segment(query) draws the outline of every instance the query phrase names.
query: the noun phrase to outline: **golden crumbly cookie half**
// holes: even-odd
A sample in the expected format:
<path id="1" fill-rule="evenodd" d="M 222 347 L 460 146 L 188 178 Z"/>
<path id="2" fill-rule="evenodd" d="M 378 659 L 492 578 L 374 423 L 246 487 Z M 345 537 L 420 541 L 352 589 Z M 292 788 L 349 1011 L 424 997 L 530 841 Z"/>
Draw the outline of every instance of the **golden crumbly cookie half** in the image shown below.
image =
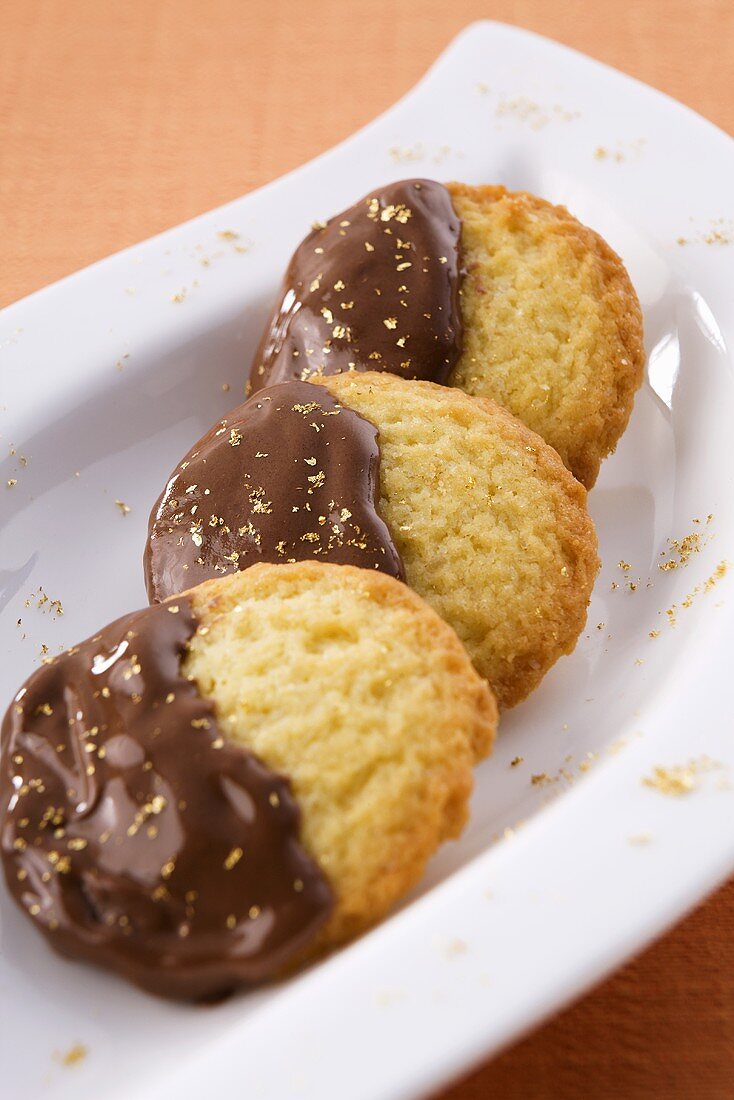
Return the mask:
<path id="1" fill-rule="evenodd" d="M 238 987 L 273 978 L 373 925 L 418 879 L 440 842 L 459 835 L 467 818 L 473 764 L 490 752 L 496 729 L 497 705 L 453 631 L 406 585 L 377 571 L 312 562 L 279 565 L 261 564 L 122 617 L 37 669 L 15 696 L 3 721 L 0 763 L 0 844 L 6 883 L 15 900 L 58 952 L 107 967 L 156 994 L 183 999 L 217 999 Z"/>
<path id="2" fill-rule="evenodd" d="M 402 380 L 391 374 L 355 372 L 312 380 L 378 427 L 380 452 L 380 514 L 388 526 L 403 563 L 406 581 L 452 626 L 465 645 L 478 671 L 489 681 L 502 707 L 516 705 L 532 690 L 559 657 L 572 651 L 585 622 L 587 607 L 599 564 L 595 531 L 586 507 L 586 489 L 566 470 L 557 453 L 523 423 L 495 402 L 428 382 Z"/>
<path id="3" fill-rule="evenodd" d="M 326 876 L 335 894 L 336 906 L 318 941 L 321 948 L 345 941 L 375 923 L 421 877 L 425 864 L 442 841 L 459 836 L 467 818 L 473 763 L 489 754 L 496 731 L 497 711 L 493 696 L 474 669 L 457 636 L 421 598 L 398 581 L 378 572 L 314 562 L 285 565 L 255 565 L 241 574 L 205 583 L 188 593 L 201 628 L 191 641 L 184 669 L 215 706 L 218 723 L 228 739 L 253 751 L 270 769 L 287 776 L 302 815 L 302 841 Z"/>
<path id="4" fill-rule="evenodd" d="M 639 301 L 621 259 L 597 233 L 582 224 L 565 209 L 525 192 L 510 192 L 500 186 L 473 186 L 454 182 L 446 186 L 460 220 L 463 274 L 460 293 L 463 334 L 462 353 L 448 382 L 470 394 L 491 398 L 508 408 L 556 449 L 567 466 L 588 489 L 595 483 L 602 459 L 613 451 L 627 424 L 644 369 L 643 325 Z"/>

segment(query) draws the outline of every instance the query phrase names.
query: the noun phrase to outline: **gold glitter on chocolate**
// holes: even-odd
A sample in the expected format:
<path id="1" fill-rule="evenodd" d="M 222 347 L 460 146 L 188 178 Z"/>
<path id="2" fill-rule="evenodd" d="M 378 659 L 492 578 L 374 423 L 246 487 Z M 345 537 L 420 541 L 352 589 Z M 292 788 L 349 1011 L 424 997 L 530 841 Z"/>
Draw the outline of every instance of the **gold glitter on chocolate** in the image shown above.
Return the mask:
<path id="1" fill-rule="evenodd" d="M 447 190 L 436 181 L 415 179 L 393 183 L 373 193 L 327 223 L 317 223 L 292 256 L 277 305 L 255 357 L 249 386 L 251 393 L 282 381 L 351 370 L 379 370 L 445 384 L 461 352 L 460 273 L 460 225 Z"/>
<path id="2" fill-rule="evenodd" d="M 339 404 L 324 388 L 293 380 L 257 393 L 216 425 L 191 450 L 170 477 L 151 514 L 144 562 L 147 590 L 151 602 L 162 600 L 211 578 L 242 570 L 259 561 L 278 563 L 314 559 L 378 570 L 403 580 L 403 567 L 389 530 L 377 511 L 379 480 L 379 449 L 377 428 L 353 410 Z"/>
<path id="3" fill-rule="evenodd" d="M 193 999 L 220 998 L 238 985 L 258 982 L 281 970 L 314 935 L 333 909 L 329 882 L 299 843 L 300 815 L 286 779 L 267 769 L 252 753 L 223 739 L 212 706 L 180 672 L 180 659 L 197 626 L 189 600 L 180 599 L 128 615 L 35 672 L 15 697 L 2 726 L 2 853 L 5 875 L 12 895 L 60 953 L 109 967 L 142 987 L 165 996 Z"/>

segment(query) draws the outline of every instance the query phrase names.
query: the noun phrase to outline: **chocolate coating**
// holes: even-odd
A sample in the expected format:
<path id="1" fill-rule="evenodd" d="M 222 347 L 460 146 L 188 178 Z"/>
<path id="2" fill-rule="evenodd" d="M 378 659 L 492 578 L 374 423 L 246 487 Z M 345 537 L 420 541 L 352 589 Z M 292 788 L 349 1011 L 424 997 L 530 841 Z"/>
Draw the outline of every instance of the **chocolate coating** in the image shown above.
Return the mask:
<path id="1" fill-rule="evenodd" d="M 17 695 L 2 726 L 2 858 L 10 892 L 59 952 L 107 966 L 154 993 L 190 999 L 217 998 L 239 985 L 264 980 L 293 959 L 327 918 L 334 902 L 329 884 L 299 841 L 300 814 L 286 779 L 268 770 L 251 752 L 226 741 L 218 730 L 213 707 L 180 672 L 181 656 L 197 625 L 187 598 L 128 615 L 36 671 Z"/>
<path id="2" fill-rule="evenodd" d="M 296 380 L 258 393 L 227 416 L 194 446 L 171 476 L 151 515 L 144 561 L 147 590 L 152 603 L 216 576 L 241 570 L 259 561 L 278 563 L 311 558 L 378 570 L 403 579 L 403 567 L 389 530 L 378 513 L 379 451 L 377 428 L 354 411 L 341 405 L 322 387 Z"/>
<path id="3" fill-rule="evenodd" d="M 432 180 L 407 180 L 386 185 L 311 232 L 297 248 L 287 270 L 280 297 L 252 364 L 250 392 L 293 378 L 304 379 L 313 374 L 332 374 L 350 370 L 378 370 L 445 384 L 461 352 L 460 269 L 460 223 L 446 188 Z"/>

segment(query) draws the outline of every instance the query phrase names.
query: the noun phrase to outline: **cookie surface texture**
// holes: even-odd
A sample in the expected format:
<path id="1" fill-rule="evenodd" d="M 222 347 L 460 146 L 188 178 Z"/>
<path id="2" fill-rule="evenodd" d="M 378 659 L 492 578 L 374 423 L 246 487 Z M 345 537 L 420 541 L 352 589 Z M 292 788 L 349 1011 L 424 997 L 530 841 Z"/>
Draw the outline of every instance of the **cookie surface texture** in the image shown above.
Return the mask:
<path id="1" fill-rule="evenodd" d="M 214 705 L 218 722 L 229 741 L 246 746 L 268 767 L 287 776 L 302 815 L 302 842 L 329 880 L 336 898 L 335 909 L 319 940 L 320 948 L 340 943 L 375 923 L 420 877 L 426 862 L 442 841 L 459 835 L 467 817 L 473 763 L 489 753 L 496 728 L 496 705 L 453 631 L 414 593 L 403 584 L 377 572 L 313 562 L 279 566 L 259 565 L 233 577 L 209 582 L 188 593 L 202 630 L 193 638 L 184 668 Z"/>
<path id="2" fill-rule="evenodd" d="M 523 192 L 512 193 L 495 186 L 476 187 L 456 183 L 447 185 L 461 222 L 463 350 L 449 383 L 474 395 L 493 398 L 521 419 L 556 449 L 567 466 L 588 489 L 594 484 L 603 458 L 613 451 L 629 420 L 635 393 L 642 380 L 644 365 L 641 309 L 623 262 L 597 233 L 583 225 L 565 209 Z"/>
<path id="3" fill-rule="evenodd" d="M 320 379 L 317 383 L 377 426 L 381 447 L 379 511 L 390 529 L 404 565 L 406 581 L 458 632 L 479 672 L 486 677 L 504 708 L 522 701 L 560 656 L 572 652 L 586 618 L 586 610 L 598 566 L 595 530 L 586 508 L 586 490 L 567 470 L 554 450 L 510 413 L 493 402 L 427 382 L 405 381 L 388 374 L 356 373 Z"/>

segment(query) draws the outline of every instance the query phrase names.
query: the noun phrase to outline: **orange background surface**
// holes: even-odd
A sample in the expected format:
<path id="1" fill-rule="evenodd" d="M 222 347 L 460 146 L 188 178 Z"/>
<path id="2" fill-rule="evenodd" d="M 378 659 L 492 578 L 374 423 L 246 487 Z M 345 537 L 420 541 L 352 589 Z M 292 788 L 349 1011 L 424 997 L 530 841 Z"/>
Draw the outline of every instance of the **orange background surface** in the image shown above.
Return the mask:
<path id="1" fill-rule="evenodd" d="M 734 132 L 734 4 L 731 0 L 514 0 L 418 0 L 341 0 L 125 0 L 1 0 L 0 15 L 0 305 L 4 305 L 96 259 L 240 195 L 313 157 L 382 111 L 411 86 L 458 30 L 477 17 L 503 19 L 558 39 L 670 93 L 730 132 Z M 729 884 L 678 928 L 592 994 L 444 1095 L 443 1100 L 634 1100 L 694 1098 L 729 1100 L 734 1096 L 734 883 Z M 523 970 L 522 944 L 516 944 L 518 980 L 533 981 Z"/>

